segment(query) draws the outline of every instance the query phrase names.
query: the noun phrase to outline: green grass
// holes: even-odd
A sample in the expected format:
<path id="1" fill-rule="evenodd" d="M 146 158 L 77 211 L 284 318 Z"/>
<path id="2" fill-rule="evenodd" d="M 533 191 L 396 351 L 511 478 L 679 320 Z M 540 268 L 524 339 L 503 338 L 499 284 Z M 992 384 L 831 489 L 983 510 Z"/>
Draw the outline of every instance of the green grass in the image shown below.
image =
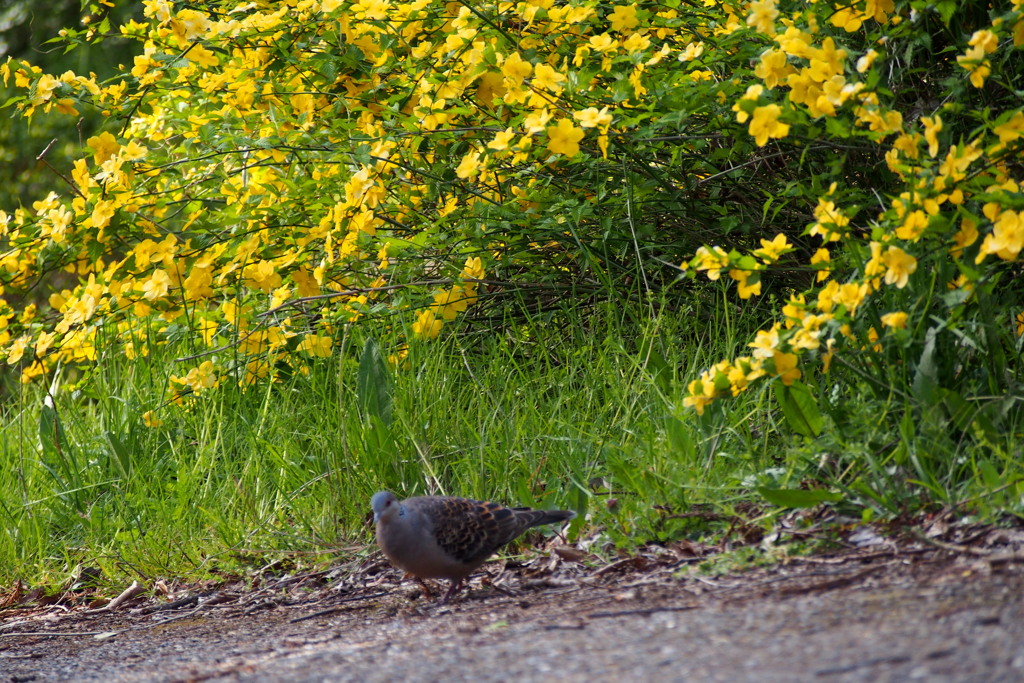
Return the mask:
<path id="1" fill-rule="evenodd" d="M 764 502 L 756 487 L 781 489 L 783 498 L 800 489 L 829 489 L 845 511 L 870 517 L 962 503 L 981 516 L 1021 509 L 1020 462 L 1011 430 L 987 449 L 937 457 L 927 424 L 893 430 L 902 406 L 852 392 L 818 397 L 827 429 L 815 440 L 789 430 L 769 391 L 750 391 L 735 400 L 716 402 L 702 418 L 681 407 L 686 383 L 703 368 L 739 353 L 757 319 L 752 310 L 730 320 L 696 303 L 683 308 L 609 305 L 510 319 L 500 330 L 472 331 L 411 347 L 406 367 L 394 369 L 384 359 L 395 339 L 372 337 L 373 325 L 351 328 L 337 354 L 314 365 L 312 372 L 244 391 L 225 384 L 184 408 L 164 404 L 168 375 L 182 372 L 174 357 L 189 350 L 154 346 L 148 358 L 129 361 L 115 349 L 71 391 L 54 381 L 50 408 L 45 387 L 13 387 L 5 404 L 0 444 L 0 584 L 61 585 L 76 565 L 96 567 L 113 583 L 127 578 L 191 580 L 265 566 L 283 556 L 309 567 L 345 559 L 339 548 L 371 542 L 367 499 L 381 487 L 406 495 L 434 493 L 487 497 L 520 505 L 570 507 L 583 513 L 569 535 L 601 533 L 598 551 L 682 538 L 712 540 L 730 527 L 733 514 L 767 528 L 781 509 Z M 142 416 L 151 409 L 165 424 L 147 429 Z M 714 511 L 713 515 L 681 515 L 694 509 Z"/>
<path id="2" fill-rule="evenodd" d="M 523 505 L 566 506 L 588 513 L 620 545 L 665 533 L 654 505 L 676 507 L 740 497 L 736 483 L 762 466 L 752 432 L 695 418 L 680 407 L 684 378 L 729 349 L 707 343 L 682 313 L 651 316 L 646 308 L 625 313 L 611 306 L 584 314 L 564 311 L 544 319 L 510 321 L 501 334 L 469 333 L 411 347 L 406 369 L 395 370 L 376 351 L 394 340 L 369 338 L 370 325 L 350 331 L 342 354 L 316 364 L 311 373 L 246 391 L 225 384 L 184 409 L 163 404 L 177 349 L 153 347 L 148 358 L 129 361 L 113 350 L 75 390 L 53 388 L 51 409 L 43 387 L 17 387 L 6 405 L 0 447 L 0 518 L 7 533 L 0 537 L 0 582 L 59 583 L 77 563 L 99 566 L 106 576 L 198 577 L 238 567 L 240 562 L 264 563 L 282 552 L 329 562 L 333 547 L 372 539 L 366 520 L 369 495 L 384 487 L 404 495 L 439 493 L 493 498 Z M 142 414 L 152 409 L 165 423 L 155 430 L 143 426 Z"/>

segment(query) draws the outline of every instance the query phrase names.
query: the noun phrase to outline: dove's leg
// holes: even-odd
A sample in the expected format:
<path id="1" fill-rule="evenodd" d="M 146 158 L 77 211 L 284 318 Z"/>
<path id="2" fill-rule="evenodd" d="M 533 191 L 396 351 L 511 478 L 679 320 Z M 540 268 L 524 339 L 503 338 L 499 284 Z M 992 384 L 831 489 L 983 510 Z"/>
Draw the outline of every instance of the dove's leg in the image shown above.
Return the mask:
<path id="1" fill-rule="evenodd" d="M 440 604 L 444 604 L 457 592 L 461 585 L 463 579 L 451 579 L 451 584 L 449 589 L 443 597 L 440 602 Z"/>
<path id="2" fill-rule="evenodd" d="M 424 580 L 418 577 L 413 576 L 414 580 L 420 585 L 423 591 L 423 597 L 427 599 L 433 599 L 433 594 L 428 585 Z"/>

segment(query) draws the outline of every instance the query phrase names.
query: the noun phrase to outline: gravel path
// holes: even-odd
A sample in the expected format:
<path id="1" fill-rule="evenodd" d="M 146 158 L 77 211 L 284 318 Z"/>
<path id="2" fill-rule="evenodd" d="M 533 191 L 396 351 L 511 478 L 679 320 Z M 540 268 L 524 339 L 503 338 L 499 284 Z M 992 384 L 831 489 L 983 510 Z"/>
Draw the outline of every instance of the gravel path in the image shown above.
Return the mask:
<path id="1" fill-rule="evenodd" d="M 797 559 L 786 565 L 711 579 L 680 565 L 554 575 L 531 582 L 515 571 L 515 596 L 479 586 L 444 607 L 418 597 L 410 582 L 396 586 L 397 576 L 385 571 L 370 584 L 343 596 L 336 586 L 283 599 L 246 601 L 242 597 L 184 612 L 142 614 L 141 607 L 125 609 L 123 614 L 92 610 L 12 609 L 0 611 L 0 681 L 474 681 L 825 681 L 1024 681 L 1024 554 L 1011 553 L 984 558 L 954 555 L 936 548 Z"/>

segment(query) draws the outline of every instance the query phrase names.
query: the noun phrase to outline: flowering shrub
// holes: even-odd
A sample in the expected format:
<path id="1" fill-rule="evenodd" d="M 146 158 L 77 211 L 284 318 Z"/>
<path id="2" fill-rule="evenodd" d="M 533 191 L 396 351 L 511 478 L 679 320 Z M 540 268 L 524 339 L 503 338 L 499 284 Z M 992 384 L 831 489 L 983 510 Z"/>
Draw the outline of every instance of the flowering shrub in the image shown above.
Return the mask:
<path id="1" fill-rule="evenodd" d="M 806 266 L 817 271 L 812 285 L 788 296 L 778 321 L 755 336 L 750 355 L 718 363 L 691 383 L 685 403 L 700 412 L 716 398 L 738 394 L 761 377 L 775 377 L 782 385 L 779 397 L 791 425 L 811 436 L 821 430 L 816 405 L 800 380 L 814 356 L 826 374 L 837 356 L 855 371 L 853 379 L 874 381 L 881 393 L 922 407 L 938 407 L 957 429 L 969 430 L 972 424 L 993 436 L 994 418 L 1019 413 L 1021 337 L 1024 332 L 1024 292 L 1018 258 L 1024 243 L 1024 168 L 1020 162 L 1024 136 L 1024 114 L 1018 94 L 1024 82 L 1024 13 L 1020 2 L 990 10 L 977 4 L 867 2 L 813 9 L 803 16 L 786 16 L 770 1 L 750 3 L 747 22 L 771 42 L 757 58 L 753 82 L 732 108 L 759 146 L 796 137 L 817 138 L 845 164 L 841 177 L 820 193 L 801 238 L 814 238 Z M 713 280 L 728 272 L 741 299 L 760 294 L 760 277 L 796 249 L 792 234 L 781 233 L 745 251 L 702 246 L 684 268 Z M 850 157 L 866 142 L 875 147 L 871 164 Z M 965 398 L 991 397 L 970 405 Z"/>
<path id="2" fill-rule="evenodd" d="M 245 384 L 272 377 L 281 363 L 302 369 L 308 359 L 330 355 L 338 327 L 370 315 L 396 313 L 412 338 L 431 339 L 506 281 L 577 282 L 593 268 L 611 272 L 637 262 L 647 288 L 667 279 L 658 259 L 683 260 L 689 276 L 732 281 L 741 301 L 771 290 L 787 299 L 777 319 L 752 340 L 750 356 L 719 362 L 691 384 L 686 402 L 697 410 L 768 378 L 799 388 L 814 357 L 827 372 L 836 357 L 874 369 L 891 353 L 925 367 L 1002 354 L 1003 368 L 987 367 L 988 391 L 1004 389 L 1016 368 L 1012 317 L 1024 304 L 1017 261 L 1024 239 L 1021 165 L 1024 10 L 1020 4 L 893 2 L 608 3 L 542 0 L 464 5 L 459 2 L 363 0 L 176 3 L 146 0 L 145 19 L 110 29 L 142 45 L 135 62 L 110 78 L 46 73 L 26 62 L 8 60 L 1 75 L 23 93 L 13 103 L 23 117 L 74 116 L 86 107 L 101 108 L 110 121 L 46 199 L 1 213 L 0 351 L 26 382 L 61 364 L 87 364 L 97 359 L 97 332 L 121 340 L 129 355 L 145 353 L 152 340 L 191 339 L 197 365 L 171 380 L 171 394 L 200 393 L 228 380 Z M 48 309 L 17 305 L 23 295 L 59 269 L 76 275 L 78 285 L 51 293 Z M 70 43 L 101 40 L 107 26 L 65 32 Z"/>

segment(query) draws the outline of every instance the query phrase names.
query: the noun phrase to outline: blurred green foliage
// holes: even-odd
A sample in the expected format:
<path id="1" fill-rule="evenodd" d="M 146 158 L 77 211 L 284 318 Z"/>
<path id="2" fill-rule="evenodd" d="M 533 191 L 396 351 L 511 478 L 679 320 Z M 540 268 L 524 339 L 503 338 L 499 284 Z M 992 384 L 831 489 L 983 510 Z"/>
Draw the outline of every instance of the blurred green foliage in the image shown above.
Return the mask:
<path id="1" fill-rule="evenodd" d="M 52 42 L 65 27 L 82 26 L 82 16 L 96 16 L 78 0 L 55 0 L 45 3 L 28 0 L 0 0 L 0 62 L 11 58 L 28 60 L 48 73 L 61 73 L 68 70 L 86 74 L 93 72 L 102 80 L 114 73 L 119 64 L 129 63 L 140 48 L 136 43 L 118 38 L 67 52 L 64 43 Z M 102 111 L 83 109 L 81 118 L 77 123 L 78 135 L 67 135 L 68 120 L 55 117 L 38 117 L 30 121 L 16 115 L 13 109 L 5 107 L 0 115 L 0 204 L 6 207 L 29 206 L 65 182 L 54 172 L 67 173 L 84 140 L 98 130 L 103 120 Z M 141 3 L 121 3 L 109 13 L 123 20 L 141 15 Z M 0 102 L 5 104 L 15 95 L 13 84 L 0 84 Z"/>

